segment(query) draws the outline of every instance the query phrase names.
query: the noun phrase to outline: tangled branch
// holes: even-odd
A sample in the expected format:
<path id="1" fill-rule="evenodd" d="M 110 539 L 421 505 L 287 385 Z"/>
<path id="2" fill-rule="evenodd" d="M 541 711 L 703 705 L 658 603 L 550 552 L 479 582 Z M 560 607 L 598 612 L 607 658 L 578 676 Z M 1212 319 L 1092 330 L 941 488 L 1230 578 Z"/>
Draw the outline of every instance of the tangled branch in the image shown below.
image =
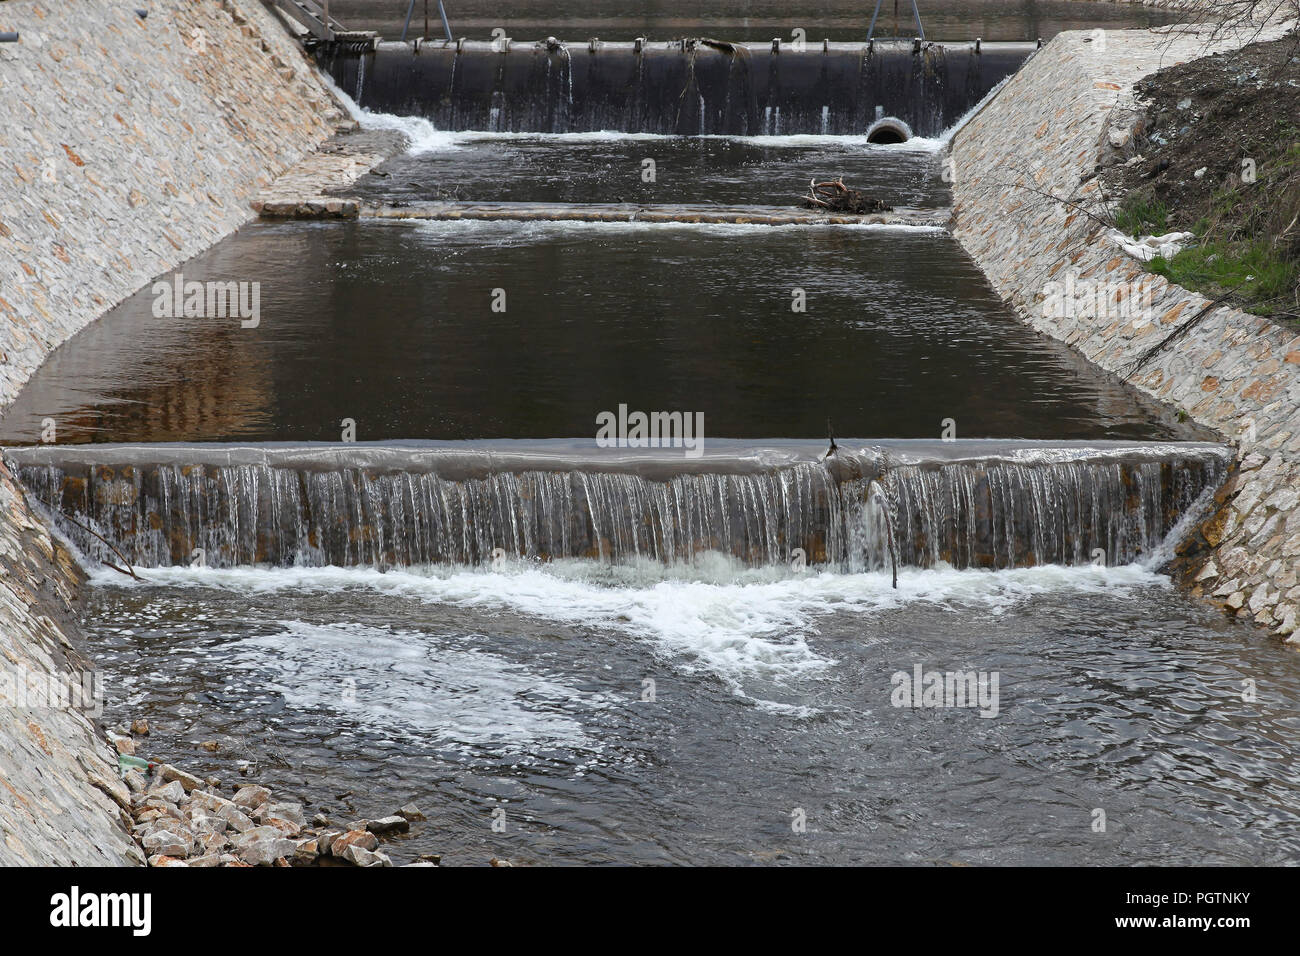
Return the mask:
<path id="1" fill-rule="evenodd" d="M 880 199 L 869 197 L 857 190 L 845 185 L 841 176 L 838 180 L 818 183 L 814 180 L 810 181 L 809 193 L 804 197 L 804 205 L 809 208 L 821 208 L 829 211 L 859 214 L 890 212 L 894 208 Z"/>

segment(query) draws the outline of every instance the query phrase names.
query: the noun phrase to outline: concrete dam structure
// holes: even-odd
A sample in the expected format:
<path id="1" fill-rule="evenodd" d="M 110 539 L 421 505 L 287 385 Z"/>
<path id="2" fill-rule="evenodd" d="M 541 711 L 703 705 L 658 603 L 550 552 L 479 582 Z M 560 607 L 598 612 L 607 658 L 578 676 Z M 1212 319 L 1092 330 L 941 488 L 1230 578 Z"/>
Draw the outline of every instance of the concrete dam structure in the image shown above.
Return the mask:
<path id="1" fill-rule="evenodd" d="M 560 43 L 552 38 L 542 42 L 379 42 L 362 52 L 344 43 L 317 47 L 317 61 L 361 107 L 377 112 L 427 117 L 440 130 L 549 133 L 605 131 L 675 135 L 867 135 L 874 143 L 940 135 L 1024 62 L 1036 47 L 1033 43 L 974 43 L 952 44 L 893 41 L 808 44 L 801 49 L 778 44 L 750 45 L 711 40 Z"/>
<path id="2" fill-rule="evenodd" d="M 904 567 L 1011 568 L 1049 564 L 1125 563 L 1147 559 L 1226 474 L 1229 453 L 1219 445 L 1197 443 L 885 442 L 866 447 L 847 441 L 833 458 L 815 443 L 719 441 L 710 455 L 694 459 L 660 449 L 629 449 L 615 456 L 575 441 L 214 445 L 93 445 L 8 449 L 5 454 L 24 482 L 83 552 L 111 564 L 124 560 L 135 566 L 336 566 L 388 568 L 433 564 L 487 564 L 506 557 L 542 560 L 582 558 L 614 563 L 691 561 L 717 551 L 752 567 L 784 565 L 795 559 L 850 571 Z"/>

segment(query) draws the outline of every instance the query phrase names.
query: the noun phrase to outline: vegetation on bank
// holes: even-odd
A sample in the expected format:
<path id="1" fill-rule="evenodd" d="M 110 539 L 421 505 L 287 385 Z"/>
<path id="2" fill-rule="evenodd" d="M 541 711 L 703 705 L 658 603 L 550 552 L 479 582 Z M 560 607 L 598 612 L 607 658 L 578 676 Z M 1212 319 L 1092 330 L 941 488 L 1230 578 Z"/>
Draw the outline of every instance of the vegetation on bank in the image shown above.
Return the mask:
<path id="1" fill-rule="evenodd" d="M 1235 53 L 1200 59 L 1160 71 L 1137 87 L 1151 118 L 1139 158 L 1113 170 L 1112 177 L 1126 193 L 1115 214 L 1115 226 L 1130 235 L 1159 235 L 1173 231 L 1192 231 L 1197 241 L 1171 258 L 1153 258 L 1148 269 L 1211 298 L 1223 298 L 1246 310 L 1290 323 L 1300 323 L 1300 38 L 1294 35 L 1275 41 L 1250 45 Z"/>

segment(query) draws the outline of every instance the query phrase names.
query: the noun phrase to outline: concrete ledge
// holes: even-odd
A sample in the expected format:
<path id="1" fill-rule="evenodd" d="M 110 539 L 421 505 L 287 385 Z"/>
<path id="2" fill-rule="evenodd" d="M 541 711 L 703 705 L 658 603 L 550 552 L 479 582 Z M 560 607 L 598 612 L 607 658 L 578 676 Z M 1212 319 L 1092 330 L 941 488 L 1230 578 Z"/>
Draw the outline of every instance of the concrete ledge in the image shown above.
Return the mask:
<path id="1" fill-rule="evenodd" d="M 320 196 L 296 200 L 274 200 L 256 201 L 252 207 L 264 219 L 306 220 L 357 219 L 360 211 L 360 203 L 354 199 L 344 199 Z"/>
<path id="2" fill-rule="evenodd" d="M 359 213 L 362 218 L 388 219 L 527 221 L 628 222 L 702 224 L 820 225 L 892 225 L 946 230 L 951 213 L 948 209 L 920 209 L 900 208 L 891 213 L 842 214 L 775 206 L 719 206 L 700 204 L 661 205 L 509 202 L 487 203 L 437 202 L 398 207 L 386 206 L 361 206 Z"/>

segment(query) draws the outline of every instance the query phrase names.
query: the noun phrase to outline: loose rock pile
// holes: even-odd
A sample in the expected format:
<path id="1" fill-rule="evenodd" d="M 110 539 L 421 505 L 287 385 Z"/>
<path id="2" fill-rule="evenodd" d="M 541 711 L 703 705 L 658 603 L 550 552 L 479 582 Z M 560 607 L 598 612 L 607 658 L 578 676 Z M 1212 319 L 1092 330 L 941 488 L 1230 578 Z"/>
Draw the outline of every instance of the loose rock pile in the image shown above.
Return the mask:
<path id="1" fill-rule="evenodd" d="M 379 849 L 380 840 L 408 832 L 412 823 L 427 819 L 416 806 L 408 804 L 391 816 L 373 820 L 361 819 L 338 825 L 319 812 L 308 823 L 302 803 L 277 801 L 265 786 L 239 785 L 231 798 L 219 794 L 220 783 L 215 777 L 204 781 L 171 765 L 133 759 L 134 741 L 123 734 L 113 739 L 123 757 L 125 796 L 132 821 L 132 834 L 141 845 L 150 866 L 315 866 L 322 865 L 393 866 L 390 856 Z M 437 856 L 423 856 L 414 865 L 438 865 Z"/>
<path id="2" fill-rule="evenodd" d="M 415 806 L 406 806 L 397 814 L 377 820 L 357 820 L 338 827 L 319 814 L 308 824 L 301 804 L 275 801 L 267 788 L 256 785 L 242 786 L 228 799 L 205 787 L 201 781 L 170 765 L 162 764 L 147 778 L 137 770 L 128 771 L 125 781 L 132 794 L 133 835 L 141 842 L 150 866 L 301 866 L 324 865 L 393 866 L 390 856 L 379 850 L 380 838 L 409 831 L 412 822 L 426 819 Z M 436 865 L 436 858 L 428 858 L 415 865 Z"/>

